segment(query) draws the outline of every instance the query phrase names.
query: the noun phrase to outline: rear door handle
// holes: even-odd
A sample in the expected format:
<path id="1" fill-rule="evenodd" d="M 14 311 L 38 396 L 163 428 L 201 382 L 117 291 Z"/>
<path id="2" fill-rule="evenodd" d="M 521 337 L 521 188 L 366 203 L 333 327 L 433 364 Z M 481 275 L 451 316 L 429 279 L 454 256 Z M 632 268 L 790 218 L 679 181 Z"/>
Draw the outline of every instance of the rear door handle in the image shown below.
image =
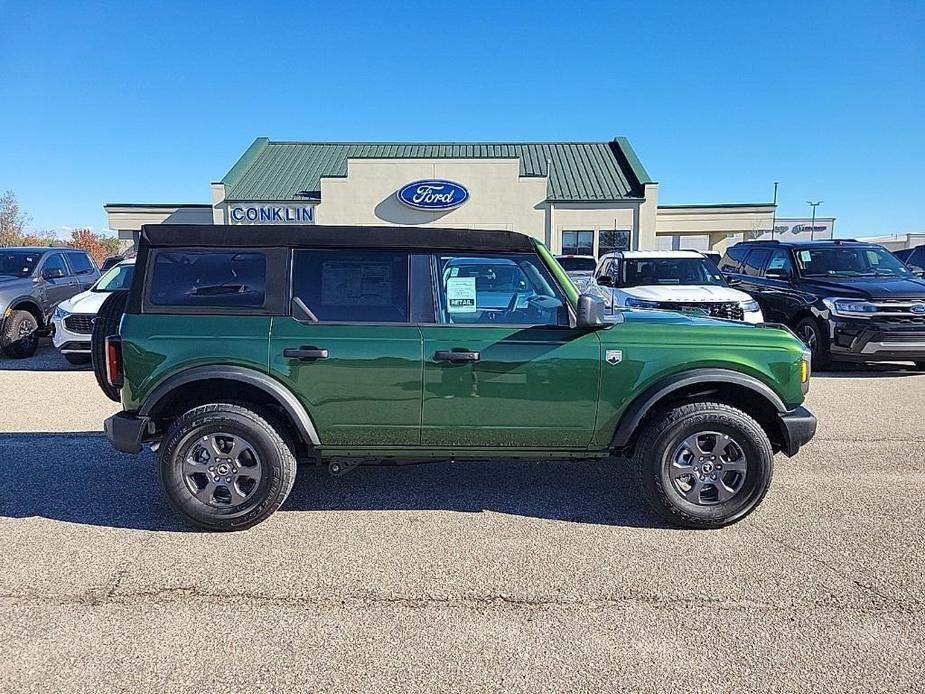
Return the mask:
<path id="1" fill-rule="evenodd" d="M 303 347 L 299 348 L 285 348 L 282 355 L 287 358 L 297 359 L 305 361 L 310 361 L 328 358 L 328 350 L 310 347 Z"/>
<path id="2" fill-rule="evenodd" d="M 467 350 L 460 350 L 456 351 L 437 351 L 434 356 L 435 361 L 460 362 L 474 362 L 480 360 L 480 353 L 478 352 Z"/>

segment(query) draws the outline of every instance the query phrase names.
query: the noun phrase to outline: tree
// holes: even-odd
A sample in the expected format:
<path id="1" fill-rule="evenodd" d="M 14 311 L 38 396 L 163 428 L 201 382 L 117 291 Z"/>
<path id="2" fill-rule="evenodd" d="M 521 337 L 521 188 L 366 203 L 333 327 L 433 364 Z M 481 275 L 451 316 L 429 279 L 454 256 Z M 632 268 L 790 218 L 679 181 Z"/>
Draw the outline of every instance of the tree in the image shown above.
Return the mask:
<path id="1" fill-rule="evenodd" d="M 68 245 L 73 248 L 81 249 L 89 253 L 98 266 L 101 266 L 104 259 L 108 256 L 118 254 L 120 243 L 118 238 L 105 236 L 94 233 L 91 229 L 85 228 L 75 229 L 71 232 L 71 240 Z"/>
<path id="2" fill-rule="evenodd" d="M 0 198 L 0 247 L 7 246 L 21 245 L 21 241 L 25 227 L 30 218 L 22 212 L 15 195 L 12 191 L 6 191 Z"/>

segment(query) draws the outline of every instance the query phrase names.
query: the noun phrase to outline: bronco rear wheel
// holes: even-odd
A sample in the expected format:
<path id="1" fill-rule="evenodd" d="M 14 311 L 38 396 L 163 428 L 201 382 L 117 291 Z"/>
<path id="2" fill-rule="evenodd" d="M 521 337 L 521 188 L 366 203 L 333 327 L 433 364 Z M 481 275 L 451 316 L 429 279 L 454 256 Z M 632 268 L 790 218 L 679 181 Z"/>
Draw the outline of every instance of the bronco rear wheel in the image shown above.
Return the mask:
<path id="1" fill-rule="evenodd" d="M 290 448 L 275 427 L 259 414 L 243 406 L 223 403 L 205 405 L 189 410 L 174 423 L 165 436 L 160 455 L 160 482 L 170 505 L 191 524 L 204 529 L 224 531 L 245 529 L 265 520 L 282 505 L 292 488 L 296 472 L 296 460 Z"/>
<path id="2" fill-rule="evenodd" d="M 744 412 L 726 404 L 711 402 L 698 402 L 677 407 L 652 419 L 645 427 L 636 446 L 638 470 L 644 492 L 653 508 L 671 524 L 691 528 L 718 528 L 741 520 L 758 506 L 767 492 L 773 473 L 773 452 L 767 435 L 758 423 Z"/>

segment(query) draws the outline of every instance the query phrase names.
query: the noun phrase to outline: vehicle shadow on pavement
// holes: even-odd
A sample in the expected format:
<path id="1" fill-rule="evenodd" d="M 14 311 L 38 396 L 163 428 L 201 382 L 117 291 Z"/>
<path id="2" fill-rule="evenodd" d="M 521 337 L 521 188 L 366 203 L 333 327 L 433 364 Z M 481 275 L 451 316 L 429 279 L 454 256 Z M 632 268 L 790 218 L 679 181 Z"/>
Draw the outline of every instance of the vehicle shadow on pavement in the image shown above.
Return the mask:
<path id="1" fill-rule="evenodd" d="M 470 513 L 491 512 L 570 522 L 636 527 L 667 527 L 645 506 L 625 460 L 579 462 L 557 461 L 447 462 L 395 466 L 362 466 L 342 477 L 331 477 L 324 466 L 300 466 L 293 491 L 281 511 L 288 512 L 441 510 Z M 136 456 L 117 453 L 100 432 L 0 434 L 0 518 L 42 517 L 72 523 L 120 528 L 166 531 L 193 531 L 169 509 L 158 488 L 154 456 L 149 451 Z"/>
<path id="2" fill-rule="evenodd" d="M 846 379 L 859 378 L 903 377 L 914 376 L 925 376 L 925 371 L 911 364 L 878 362 L 869 363 L 833 363 L 826 371 L 813 371 L 813 378 L 842 378 Z"/>
<path id="3" fill-rule="evenodd" d="M 20 359 L 12 359 L 0 354 L 0 371 L 77 371 L 92 370 L 91 365 L 71 365 L 65 359 L 51 344 L 50 340 L 43 339 L 35 355 L 31 357 Z"/>
<path id="4" fill-rule="evenodd" d="M 361 466 L 341 477 L 332 478 L 323 466 L 300 466 L 295 488 L 282 510 L 348 511 L 393 510 L 444 510 L 469 513 L 492 512 L 561 521 L 635 527 L 666 527 L 651 512 L 642 498 L 626 460 L 587 461 L 519 461 L 491 461 L 439 462 L 407 465 Z"/>

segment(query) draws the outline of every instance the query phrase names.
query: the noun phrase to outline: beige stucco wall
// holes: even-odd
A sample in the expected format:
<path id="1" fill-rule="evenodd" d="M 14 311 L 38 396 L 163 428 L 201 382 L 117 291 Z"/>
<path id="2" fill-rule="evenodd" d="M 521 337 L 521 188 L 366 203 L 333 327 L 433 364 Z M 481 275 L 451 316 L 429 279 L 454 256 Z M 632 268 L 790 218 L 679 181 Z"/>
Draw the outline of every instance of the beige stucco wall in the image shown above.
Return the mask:
<path id="1" fill-rule="evenodd" d="M 524 178 L 519 175 L 519 161 L 515 159 L 401 159 L 350 159 L 346 178 L 322 178 L 321 183 L 321 200 L 316 209 L 316 224 L 405 225 L 517 230 L 545 241 L 547 182 L 545 178 Z M 470 192 L 469 200 L 452 210 L 430 212 L 409 208 L 397 199 L 396 192 L 409 182 L 429 178 L 448 179 L 464 185 Z"/>

